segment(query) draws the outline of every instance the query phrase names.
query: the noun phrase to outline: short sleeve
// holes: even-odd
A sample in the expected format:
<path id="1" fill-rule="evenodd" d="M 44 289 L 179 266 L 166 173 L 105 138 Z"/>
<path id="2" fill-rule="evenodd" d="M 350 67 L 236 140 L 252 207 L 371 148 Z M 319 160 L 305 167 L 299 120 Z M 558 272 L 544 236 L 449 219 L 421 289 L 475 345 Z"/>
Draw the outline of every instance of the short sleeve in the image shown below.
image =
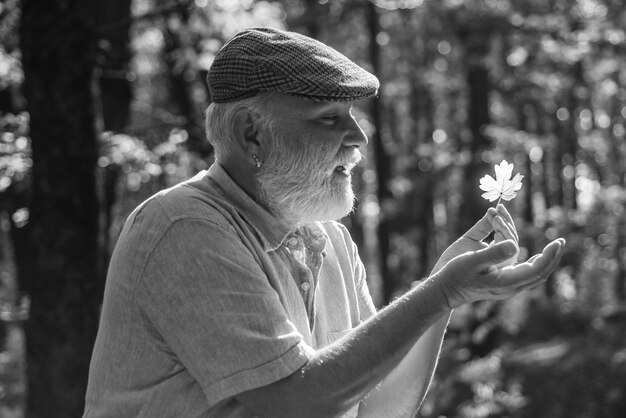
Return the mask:
<path id="1" fill-rule="evenodd" d="M 147 319 L 167 343 L 172 352 L 201 385 L 211 405 L 245 391 L 266 385 L 288 376 L 303 366 L 312 355 L 312 351 L 285 312 L 277 294 L 269 283 L 254 253 L 231 227 L 200 219 L 185 219 L 174 222 L 149 257 L 137 289 L 139 304 Z"/>

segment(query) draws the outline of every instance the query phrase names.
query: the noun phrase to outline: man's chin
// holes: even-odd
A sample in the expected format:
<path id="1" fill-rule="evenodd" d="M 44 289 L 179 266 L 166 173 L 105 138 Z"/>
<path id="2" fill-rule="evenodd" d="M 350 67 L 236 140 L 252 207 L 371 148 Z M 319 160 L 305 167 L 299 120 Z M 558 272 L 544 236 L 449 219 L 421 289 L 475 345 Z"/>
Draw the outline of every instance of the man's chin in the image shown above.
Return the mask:
<path id="1" fill-rule="evenodd" d="M 262 199 L 273 214 L 292 224 L 304 224 L 319 221 L 337 221 L 349 215 L 353 210 L 355 197 L 350 184 L 343 184 L 344 180 L 335 179 L 331 184 L 326 184 L 324 188 L 326 191 L 325 196 L 317 194 L 315 190 L 303 188 L 297 195 L 285 196 L 278 196 L 264 195 Z M 283 202 L 282 206 L 272 206 L 271 202 L 278 202 Z M 313 196 L 317 196 L 317 199 L 311 200 Z"/>
<path id="2" fill-rule="evenodd" d="M 346 198 L 346 200 L 324 208 L 321 208 L 313 213 L 309 214 L 306 217 L 305 215 L 306 221 L 302 223 L 308 223 L 318 221 L 338 221 L 343 218 L 349 215 L 353 211 L 354 199 L 350 198 L 351 199 Z"/>

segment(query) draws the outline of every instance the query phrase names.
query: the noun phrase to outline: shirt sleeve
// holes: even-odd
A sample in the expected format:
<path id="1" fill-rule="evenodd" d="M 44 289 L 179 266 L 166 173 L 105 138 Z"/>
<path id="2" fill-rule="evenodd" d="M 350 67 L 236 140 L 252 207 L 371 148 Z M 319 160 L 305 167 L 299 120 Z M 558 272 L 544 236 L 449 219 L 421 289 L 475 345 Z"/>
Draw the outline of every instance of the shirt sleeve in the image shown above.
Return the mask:
<path id="1" fill-rule="evenodd" d="M 313 352 L 286 314 L 277 294 L 269 283 L 254 253 L 237 235 L 234 229 L 201 219 L 178 220 L 171 226 L 148 259 L 137 290 L 139 304 L 146 317 L 162 336 L 174 354 L 201 385 L 211 405 L 247 390 L 267 385 L 288 376 L 306 364 Z"/>

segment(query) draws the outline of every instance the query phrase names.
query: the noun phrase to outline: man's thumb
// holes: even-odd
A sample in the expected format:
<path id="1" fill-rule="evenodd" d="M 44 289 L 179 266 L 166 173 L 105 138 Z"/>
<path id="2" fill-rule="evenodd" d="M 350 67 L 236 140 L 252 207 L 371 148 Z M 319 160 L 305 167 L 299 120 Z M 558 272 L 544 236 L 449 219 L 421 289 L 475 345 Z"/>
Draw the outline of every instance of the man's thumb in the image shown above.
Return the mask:
<path id="1" fill-rule="evenodd" d="M 509 259 L 515 255 L 517 251 L 517 244 L 512 240 L 507 240 L 496 243 L 476 252 L 478 259 L 478 264 L 483 265 L 497 265 Z"/>

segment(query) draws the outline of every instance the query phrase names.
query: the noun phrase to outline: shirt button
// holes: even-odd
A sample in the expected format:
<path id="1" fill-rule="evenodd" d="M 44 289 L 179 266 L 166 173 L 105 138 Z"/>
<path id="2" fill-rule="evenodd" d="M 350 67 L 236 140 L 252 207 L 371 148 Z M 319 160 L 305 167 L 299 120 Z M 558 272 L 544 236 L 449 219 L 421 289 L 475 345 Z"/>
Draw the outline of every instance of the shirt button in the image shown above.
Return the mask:
<path id="1" fill-rule="evenodd" d="M 310 288 L 310 284 L 307 282 L 303 282 L 301 285 L 301 289 L 304 291 L 308 291 Z"/>
<path id="2" fill-rule="evenodd" d="M 293 237 L 288 240 L 288 244 L 291 246 L 297 246 L 298 242 L 298 239 L 294 237 Z"/>

